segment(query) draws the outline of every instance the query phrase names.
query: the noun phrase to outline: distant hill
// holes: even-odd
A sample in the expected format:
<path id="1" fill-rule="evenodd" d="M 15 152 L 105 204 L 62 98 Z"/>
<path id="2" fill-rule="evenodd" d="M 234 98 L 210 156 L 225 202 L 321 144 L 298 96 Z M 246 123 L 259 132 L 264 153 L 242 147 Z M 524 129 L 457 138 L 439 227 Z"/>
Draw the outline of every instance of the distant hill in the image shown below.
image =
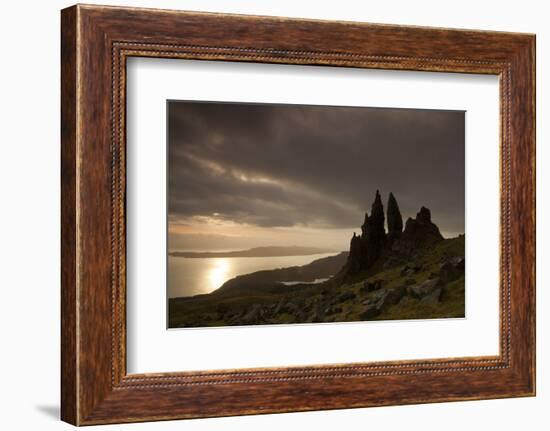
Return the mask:
<path id="1" fill-rule="evenodd" d="M 283 290 L 284 291 L 288 290 L 287 286 L 281 284 L 281 282 L 299 282 L 310 283 L 317 279 L 329 278 L 338 272 L 346 262 L 348 258 L 348 252 L 342 252 L 336 255 L 317 259 L 306 265 L 259 271 L 252 273 L 238 276 L 226 282 L 219 288 L 210 294 L 212 296 L 233 296 L 247 294 L 256 294 L 261 291 L 270 291 L 274 286 L 277 291 Z"/>
<path id="2" fill-rule="evenodd" d="M 266 247 L 257 247 L 245 250 L 221 252 L 188 252 L 180 251 L 170 252 L 169 255 L 174 257 L 197 258 L 222 258 L 245 257 L 271 257 L 294 256 L 301 256 L 319 254 L 330 253 L 334 251 L 334 250 L 313 247 L 293 246 L 268 246 Z"/>

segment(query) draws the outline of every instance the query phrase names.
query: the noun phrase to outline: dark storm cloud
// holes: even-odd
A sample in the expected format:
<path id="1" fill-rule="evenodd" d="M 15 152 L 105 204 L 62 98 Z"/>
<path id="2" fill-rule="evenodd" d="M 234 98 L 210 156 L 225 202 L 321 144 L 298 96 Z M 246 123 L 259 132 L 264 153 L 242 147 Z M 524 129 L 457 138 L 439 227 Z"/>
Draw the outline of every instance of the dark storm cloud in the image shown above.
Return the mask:
<path id="1" fill-rule="evenodd" d="M 380 189 L 385 201 L 390 190 L 395 194 L 404 216 L 414 215 L 422 204 L 430 208 L 434 221 L 446 232 L 464 232 L 464 113 L 455 111 L 330 107 L 295 105 L 267 105 L 185 102 L 169 102 L 169 213 L 172 221 L 183 220 L 191 216 L 210 216 L 215 213 L 219 218 L 266 227 L 274 226 L 355 227 L 361 224 L 364 211 L 369 209 L 376 189 Z"/>

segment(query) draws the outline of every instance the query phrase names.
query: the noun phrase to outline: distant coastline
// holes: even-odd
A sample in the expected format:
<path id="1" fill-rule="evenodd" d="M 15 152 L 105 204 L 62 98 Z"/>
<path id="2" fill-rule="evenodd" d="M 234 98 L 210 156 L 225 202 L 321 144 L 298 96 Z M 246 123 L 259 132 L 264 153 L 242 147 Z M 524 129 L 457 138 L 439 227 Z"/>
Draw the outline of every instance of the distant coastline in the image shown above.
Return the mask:
<path id="1" fill-rule="evenodd" d="M 335 250 L 314 247 L 292 246 L 270 246 L 266 247 L 257 247 L 245 250 L 218 252 L 203 252 L 177 251 L 169 252 L 169 255 L 173 257 L 196 258 L 226 258 L 249 257 L 269 257 L 292 256 L 301 256 L 321 254 L 335 252 Z"/>

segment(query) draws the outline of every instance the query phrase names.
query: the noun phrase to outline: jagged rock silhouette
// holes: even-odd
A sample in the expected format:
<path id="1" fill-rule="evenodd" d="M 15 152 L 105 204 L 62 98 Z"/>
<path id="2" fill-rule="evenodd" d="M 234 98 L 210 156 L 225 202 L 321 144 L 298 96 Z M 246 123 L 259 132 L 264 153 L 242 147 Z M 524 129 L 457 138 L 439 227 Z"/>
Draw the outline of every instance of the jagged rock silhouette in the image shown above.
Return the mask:
<path id="1" fill-rule="evenodd" d="M 423 205 L 414 219 L 408 218 L 403 231 L 403 222 L 398 203 L 393 193 L 389 194 L 387 209 L 387 220 L 388 230 L 386 234 L 384 209 L 379 191 L 377 189 L 374 201 L 371 207 L 371 213 L 366 212 L 364 222 L 361 228 L 361 235 L 357 236 L 354 231 L 350 244 L 350 250 L 345 270 L 346 274 L 355 274 L 371 268 L 375 262 L 385 255 L 406 255 L 412 253 L 417 248 L 430 242 L 434 243 L 443 240 L 440 230 L 431 220 L 431 211 Z"/>
<path id="2" fill-rule="evenodd" d="M 388 233 L 387 237 L 389 242 L 391 243 L 400 238 L 403 230 L 403 222 L 399 207 L 394 195 L 390 192 L 388 200 L 387 209 L 387 217 Z"/>

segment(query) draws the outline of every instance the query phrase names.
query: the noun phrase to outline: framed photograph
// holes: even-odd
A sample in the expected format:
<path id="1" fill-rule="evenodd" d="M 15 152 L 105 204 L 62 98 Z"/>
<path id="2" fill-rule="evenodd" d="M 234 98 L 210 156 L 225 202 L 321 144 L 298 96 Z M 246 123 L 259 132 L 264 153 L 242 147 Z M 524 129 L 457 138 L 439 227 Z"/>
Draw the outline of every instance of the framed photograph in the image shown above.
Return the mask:
<path id="1" fill-rule="evenodd" d="M 465 237 L 464 233 L 465 197 L 465 112 L 440 110 L 182 101 L 167 102 L 168 127 L 168 328 L 216 327 L 273 324 L 328 323 L 465 317 Z M 440 227 L 432 221 L 430 208 L 418 205 L 422 198 L 433 204 L 440 215 Z M 417 215 L 404 222 L 401 211 Z M 378 187 L 390 191 L 383 201 Z M 405 197 L 406 206 L 399 205 L 396 195 Z M 360 225 L 360 234 L 350 232 Z M 369 193 L 373 202 L 367 205 Z"/>
<path id="2" fill-rule="evenodd" d="M 535 35 L 81 5 L 62 10 L 62 365 L 61 415 L 66 422 L 82 425 L 528 396 L 535 395 Z"/>

